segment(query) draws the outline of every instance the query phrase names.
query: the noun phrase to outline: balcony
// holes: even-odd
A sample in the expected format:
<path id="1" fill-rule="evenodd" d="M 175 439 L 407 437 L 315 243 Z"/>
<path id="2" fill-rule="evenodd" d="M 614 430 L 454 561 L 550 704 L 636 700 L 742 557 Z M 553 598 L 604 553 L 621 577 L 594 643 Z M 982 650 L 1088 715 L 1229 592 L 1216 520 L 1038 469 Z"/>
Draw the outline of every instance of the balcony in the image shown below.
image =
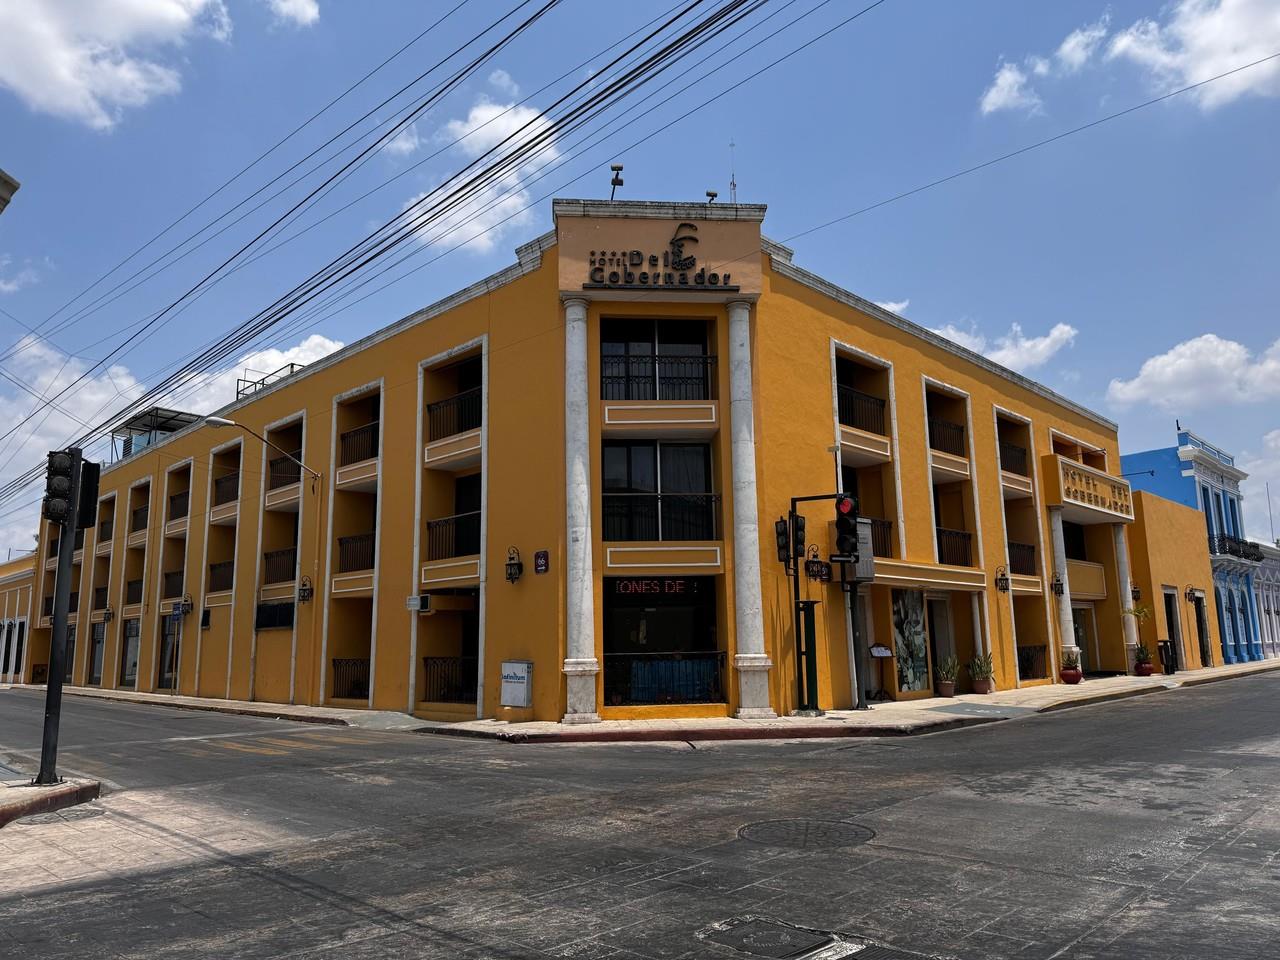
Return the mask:
<path id="1" fill-rule="evenodd" d="M 476 387 L 446 399 L 428 404 L 426 408 L 427 428 L 427 442 L 424 449 L 423 464 L 429 468 L 455 471 L 472 467 L 479 463 L 481 447 L 480 429 L 483 416 L 483 393 L 481 388 Z"/>
<path id="2" fill-rule="evenodd" d="M 882 436 L 887 436 L 885 425 L 886 402 L 882 399 L 859 391 L 849 386 L 837 384 L 838 417 L 840 425 Z"/>
<path id="3" fill-rule="evenodd" d="M 972 566 L 972 543 L 973 535 L 966 531 L 951 530 L 943 527 L 936 527 L 938 558 L 940 564 L 955 566 Z"/>
<path id="4" fill-rule="evenodd" d="M 378 445 L 380 424 L 377 420 L 339 435 L 340 448 L 339 466 L 344 467 L 370 460 L 378 457 Z"/>
<path id="5" fill-rule="evenodd" d="M 236 502 L 239 494 L 240 473 L 236 471 L 215 479 L 213 483 L 213 506 L 217 507 Z"/>
<path id="6" fill-rule="evenodd" d="M 475 704 L 477 696 L 477 681 L 478 659 L 474 657 L 424 657 L 425 683 L 421 700 L 429 702 Z"/>
<path id="7" fill-rule="evenodd" d="M 125 597 L 125 605 L 134 605 L 141 604 L 143 599 L 143 579 L 134 579 L 126 582 Z"/>
<path id="8" fill-rule="evenodd" d="M 374 532 L 338 538 L 338 573 L 344 573 L 374 569 L 374 558 L 375 536 Z"/>
<path id="9" fill-rule="evenodd" d="M 51 596 L 47 596 L 43 599 L 42 616 L 48 618 L 52 616 L 53 612 L 54 598 Z"/>
<path id="10" fill-rule="evenodd" d="M 80 596 L 78 591 L 71 591 L 69 598 L 69 604 L 68 609 L 70 613 L 78 613 Z"/>
<path id="11" fill-rule="evenodd" d="M 480 554 L 481 512 L 474 511 L 449 517 L 428 521 L 427 538 L 427 559 L 431 561 L 465 557 Z"/>
<path id="12" fill-rule="evenodd" d="M 109 545 L 112 541 L 114 533 L 114 523 L 113 519 L 104 519 L 99 522 L 97 532 L 97 541 L 98 547 L 107 546 L 108 550 L 103 552 L 109 552 Z"/>
<path id="13" fill-rule="evenodd" d="M 931 450 L 939 451 L 958 457 L 967 458 L 964 426 L 938 417 L 930 416 L 928 420 L 929 446 Z"/>
<path id="14" fill-rule="evenodd" d="M 1026 448 L 1001 439 L 999 442 L 1000 470 L 1024 477 L 1030 477 L 1028 452 Z"/>
<path id="15" fill-rule="evenodd" d="M 721 651 L 702 652 L 606 653 L 604 657 L 604 702 L 606 706 L 705 703 L 722 703 L 726 701 L 723 680 L 725 654 Z"/>
<path id="16" fill-rule="evenodd" d="M 221 562 L 211 563 L 208 569 L 208 592 L 212 593 L 229 591 L 233 589 L 234 579 L 234 561 L 229 560 Z"/>
<path id="17" fill-rule="evenodd" d="M 1037 576 L 1035 549 L 1035 545 L 1008 541 L 1009 573 L 1028 576 Z"/>
<path id="18" fill-rule="evenodd" d="M 333 678 L 333 699 L 352 699 L 367 700 L 369 696 L 370 674 L 370 658 L 336 658 L 332 660 Z"/>
<path id="19" fill-rule="evenodd" d="M 84 529 L 77 529 L 73 535 L 73 558 L 83 550 L 86 530 Z"/>
<path id="20" fill-rule="evenodd" d="M 149 505 L 145 504 L 134 509 L 131 513 L 130 533 L 134 533 L 144 531 L 147 529 L 149 521 Z"/>
<path id="21" fill-rule="evenodd" d="M 92 610 L 96 611 L 105 610 L 108 604 L 108 587 L 103 586 L 93 588 L 92 599 Z"/>
<path id="22" fill-rule="evenodd" d="M 167 519 L 171 521 L 176 520 L 184 519 L 188 517 L 190 499 L 189 490 L 169 495 L 168 502 L 168 512 Z"/>
<path id="23" fill-rule="evenodd" d="M 176 599 L 183 597 L 183 582 L 184 574 L 182 570 L 162 573 L 162 590 L 161 599 Z"/>
<path id="24" fill-rule="evenodd" d="M 267 472 L 267 490 L 264 501 L 264 509 L 286 512 L 298 512 L 300 504 L 300 484 L 302 469 L 298 461 L 301 457 L 301 450 L 288 455 L 269 460 Z"/>
<path id="25" fill-rule="evenodd" d="M 1265 558 L 1260 546 L 1250 541 L 1235 537 L 1222 535 L 1209 536 L 1209 549 L 1211 556 L 1230 557 L 1251 562 L 1261 563 Z"/>
<path id="26" fill-rule="evenodd" d="M 264 585 L 292 582 L 296 578 L 297 550 L 296 546 L 282 549 L 264 552 L 263 557 L 263 581 Z"/>
<path id="27" fill-rule="evenodd" d="M 873 556 L 883 558 L 893 558 L 893 523 L 889 520 L 874 518 L 870 518 L 873 550 Z"/>
<path id="28" fill-rule="evenodd" d="M 712 541 L 720 539 L 718 521 L 720 496 L 715 494 L 675 493 L 605 493 L 602 498 L 602 539 L 607 542 L 636 541 Z"/>
<path id="29" fill-rule="evenodd" d="M 626 355 L 606 354 L 601 357 L 602 434 L 606 436 L 624 436 L 630 433 L 659 434 L 670 437 L 696 438 L 710 436 L 719 426 L 716 379 L 717 357 L 709 355 Z"/>

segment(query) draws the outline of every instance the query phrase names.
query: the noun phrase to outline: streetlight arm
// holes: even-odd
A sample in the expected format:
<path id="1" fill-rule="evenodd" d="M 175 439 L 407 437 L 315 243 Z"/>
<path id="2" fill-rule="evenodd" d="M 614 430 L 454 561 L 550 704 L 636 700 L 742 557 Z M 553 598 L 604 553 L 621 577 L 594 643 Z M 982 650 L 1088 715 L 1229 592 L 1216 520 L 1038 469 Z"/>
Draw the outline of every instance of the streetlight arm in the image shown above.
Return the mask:
<path id="1" fill-rule="evenodd" d="M 299 459 L 262 435 L 240 422 L 220 417 L 211 416 L 205 418 L 206 425 L 216 428 L 228 426 L 237 427 L 283 454 L 286 458 L 293 462 L 317 480 L 322 480 L 321 474 L 309 467 Z"/>

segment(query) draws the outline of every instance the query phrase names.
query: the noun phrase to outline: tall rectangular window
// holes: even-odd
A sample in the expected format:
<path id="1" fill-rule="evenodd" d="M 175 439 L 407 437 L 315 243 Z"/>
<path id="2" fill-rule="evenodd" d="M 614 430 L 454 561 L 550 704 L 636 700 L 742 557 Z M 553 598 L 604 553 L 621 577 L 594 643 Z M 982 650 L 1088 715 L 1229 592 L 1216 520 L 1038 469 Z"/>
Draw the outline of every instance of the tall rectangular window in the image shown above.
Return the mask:
<path id="1" fill-rule="evenodd" d="M 709 540 L 718 538 L 716 521 L 718 496 L 712 493 L 711 454 L 708 444 L 610 441 L 604 444 L 602 453 L 603 507 L 603 537 L 606 541 L 645 540 Z"/>
<path id="2" fill-rule="evenodd" d="M 140 619 L 135 618 L 124 621 L 119 680 L 120 686 L 136 687 L 140 640 Z"/>
<path id="3" fill-rule="evenodd" d="M 605 319 L 601 328 L 601 397 L 606 400 L 705 400 L 710 398 L 714 358 L 708 355 L 706 323 L 699 321 Z"/>

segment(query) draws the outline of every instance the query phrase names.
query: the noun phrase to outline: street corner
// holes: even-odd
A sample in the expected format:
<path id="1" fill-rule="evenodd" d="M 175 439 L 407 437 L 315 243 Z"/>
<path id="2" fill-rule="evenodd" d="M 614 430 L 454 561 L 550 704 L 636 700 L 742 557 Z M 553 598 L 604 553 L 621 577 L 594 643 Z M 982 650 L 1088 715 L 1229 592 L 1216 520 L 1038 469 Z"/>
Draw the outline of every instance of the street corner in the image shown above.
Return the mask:
<path id="1" fill-rule="evenodd" d="M 101 796 L 102 786 L 99 780 L 87 778 L 71 777 L 49 785 L 35 785 L 31 777 L 15 778 L 0 780 L 0 828 L 22 818 L 43 814 L 50 814 L 97 799 Z M 8 777 L 14 772 L 6 770 L 3 775 Z"/>

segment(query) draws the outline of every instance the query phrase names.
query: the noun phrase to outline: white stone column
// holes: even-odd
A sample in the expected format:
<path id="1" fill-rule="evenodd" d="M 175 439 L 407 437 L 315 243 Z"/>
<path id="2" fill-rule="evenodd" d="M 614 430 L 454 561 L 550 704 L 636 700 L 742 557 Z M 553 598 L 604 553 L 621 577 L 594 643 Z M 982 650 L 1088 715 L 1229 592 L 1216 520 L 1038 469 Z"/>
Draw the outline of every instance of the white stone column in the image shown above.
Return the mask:
<path id="1" fill-rule="evenodd" d="M 972 627 L 975 651 L 980 654 L 992 652 L 989 642 L 985 642 L 990 638 L 984 639 L 982 627 L 981 604 L 980 593 L 974 592 L 970 594 L 971 600 Z"/>
<path id="2" fill-rule="evenodd" d="M 1123 612 L 1133 610 L 1131 570 L 1124 523 L 1114 523 L 1112 528 L 1122 611 L 1122 626 L 1125 643 L 1127 668 L 1128 672 L 1133 673 L 1136 661 L 1136 651 L 1138 640 L 1137 620 L 1133 612 Z"/>
<path id="3" fill-rule="evenodd" d="M 1058 611 L 1058 621 L 1061 638 L 1061 654 L 1073 653 L 1078 657 L 1080 652 L 1075 640 L 1070 588 L 1062 516 L 1062 506 L 1049 506 L 1050 514 L 1054 569 L 1061 579 L 1063 590 L 1062 595 L 1056 598 Z M 1061 664 L 1054 664 L 1051 668 L 1056 676 L 1057 667 Z"/>
<path id="4" fill-rule="evenodd" d="M 580 299 L 564 301 L 565 323 L 565 443 L 566 469 L 566 658 L 563 665 L 567 688 L 565 723 L 589 723 L 599 721 L 596 703 L 597 677 L 599 666 L 595 647 L 594 578 L 592 553 L 590 439 L 588 368 L 587 301 Z"/>
<path id="5" fill-rule="evenodd" d="M 756 482 L 751 337 L 751 305 L 743 300 L 728 303 L 729 327 L 730 407 L 734 579 L 736 646 L 734 665 L 739 680 L 739 703 L 736 716 L 741 719 L 774 718 L 769 695 L 769 671 L 772 665 L 765 648 L 758 520 L 759 509 Z"/>

